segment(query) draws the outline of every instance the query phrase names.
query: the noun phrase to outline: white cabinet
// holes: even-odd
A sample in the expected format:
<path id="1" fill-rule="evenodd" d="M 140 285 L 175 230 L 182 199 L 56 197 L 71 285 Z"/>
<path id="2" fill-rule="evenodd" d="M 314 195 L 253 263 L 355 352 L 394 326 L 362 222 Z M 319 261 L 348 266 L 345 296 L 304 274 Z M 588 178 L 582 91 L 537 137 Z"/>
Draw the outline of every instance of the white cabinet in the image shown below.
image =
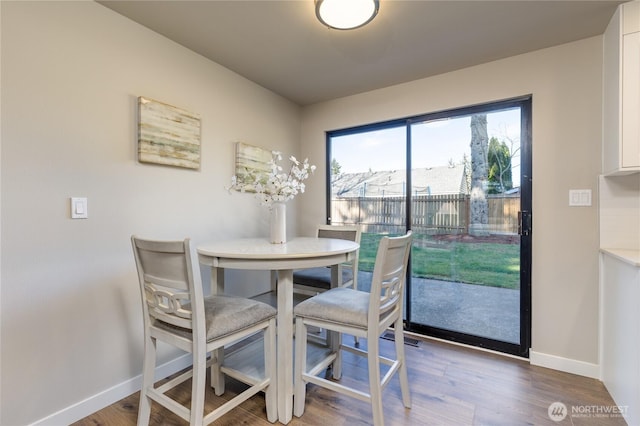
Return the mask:
<path id="1" fill-rule="evenodd" d="M 601 378 L 616 404 L 627 409 L 623 412 L 626 422 L 630 425 L 640 425 L 640 356 L 640 312 L 637 307 L 640 299 L 640 257 L 637 251 L 604 251 L 601 255 L 601 270 L 603 284 L 601 294 L 601 337 L 600 348 Z"/>
<path id="2" fill-rule="evenodd" d="M 640 13 L 640 0 L 621 4 L 615 13 L 604 34 L 603 98 L 603 174 L 608 175 L 636 173 L 640 172 Z"/>
<path id="3" fill-rule="evenodd" d="M 629 425 L 640 425 L 640 312 L 638 308 L 640 301 L 640 174 L 629 174 L 621 176 L 599 176 L 599 217 L 601 253 L 600 258 L 600 357 L 601 379 L 617 405 L 626 406 L 625 419 Z"/>

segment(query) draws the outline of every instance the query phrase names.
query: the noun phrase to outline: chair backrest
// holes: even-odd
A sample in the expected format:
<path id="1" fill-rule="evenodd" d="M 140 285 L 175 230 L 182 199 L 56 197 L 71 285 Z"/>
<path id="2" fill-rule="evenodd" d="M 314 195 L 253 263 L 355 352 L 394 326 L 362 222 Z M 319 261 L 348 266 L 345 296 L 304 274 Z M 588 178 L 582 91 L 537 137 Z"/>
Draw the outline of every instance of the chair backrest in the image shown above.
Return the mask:
<path id="1" fill-rule="evenodd" d="M 189 238 L 182 241 L 166 241 L 144 240 L 132 235 L 131 239 L 137 268 L 142 300 L 145 325 L 149 327 L 157 320 L 186 329 L 196 331 L 197 325 L 204 316 L 203 291 L 201 285 L 196 285 Z"/>
<path id="2" fill-rule="evenodd" d="M 337 225 L 319 225 L 317 229 L 317 238 L 332 238 L 353 241 L 360 244 L 361 240 L 361 230 L 359 226 Z M 348 264 L 352 271 L 352 279 L 354 283 L 354 288 L 357 288 L 358 263 L 359 261 L 359 250 L 357 250 L 354 255 L 353 260 Z"/>
<path id="3" fill-rule="evenodd" d="M 380 242 L 376 257 L 372 279 L 369 312 L 369 324 L 383 322 L 385 327 L 391 324 L 402 312 L 404 287 L 412 238 L 412 232 L 408 231 L 406 235 L 397 237 L 383 237 Z"/>
<path id="4" fill-rule="evenodd" d="M 317 231 L 317 237 L 322 238 L 331 238 L 347 240 L 357 242 L 359 245 L 361 237 L 361 232 L 359 227 L 353 226 L 319 225 Z"/>

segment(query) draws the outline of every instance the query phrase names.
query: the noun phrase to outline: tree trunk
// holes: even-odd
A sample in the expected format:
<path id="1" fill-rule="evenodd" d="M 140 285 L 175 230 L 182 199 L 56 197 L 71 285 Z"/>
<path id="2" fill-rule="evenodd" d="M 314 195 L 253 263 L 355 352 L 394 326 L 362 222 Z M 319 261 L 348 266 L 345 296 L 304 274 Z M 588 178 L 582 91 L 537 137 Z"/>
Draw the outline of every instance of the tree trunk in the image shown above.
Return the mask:
<path id="1" fill-rule="evenodd" d="M 487 121 L 486 114 L 480 114 L 471 116 L 471 141 L 470 145 L 471 151 L 471 182 L 470 205 L 470 217 L 469 234 L 475 236 L 488 235 L 488 204 L 487 200 L 488 178 L 488 158 L 487 154 L 488 146 Z"/>

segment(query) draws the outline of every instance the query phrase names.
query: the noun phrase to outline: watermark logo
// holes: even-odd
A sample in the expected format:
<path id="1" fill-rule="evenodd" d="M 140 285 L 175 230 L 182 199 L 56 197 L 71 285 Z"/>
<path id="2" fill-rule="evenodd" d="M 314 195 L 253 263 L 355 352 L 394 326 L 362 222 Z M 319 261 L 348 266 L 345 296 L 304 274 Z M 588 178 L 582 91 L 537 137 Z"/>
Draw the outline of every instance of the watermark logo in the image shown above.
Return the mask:
<path id="1" fill-rule="evenodd" d="M 556 422 L 559 422 L 565 419 L 568 413 L 568 410 L 565 404 L 561 402 L 554 402 L 549 405 L 548 410 L 548 415 L 550 419 Z"/>
<path id="2" fill-rule="evenodd" d="M 570 411 L 564 403 L 557 401 L 550 404 L 548 408 L 548 415 L 550 419 L 556 422 L 562 422 L 568 415 L 572 418 L 597 418 L 601 419 L 619 417 L 625 417 L 628 407 L 615 405 L 608 406 L 588 405 L 576 405 L 572 406 Z"/>

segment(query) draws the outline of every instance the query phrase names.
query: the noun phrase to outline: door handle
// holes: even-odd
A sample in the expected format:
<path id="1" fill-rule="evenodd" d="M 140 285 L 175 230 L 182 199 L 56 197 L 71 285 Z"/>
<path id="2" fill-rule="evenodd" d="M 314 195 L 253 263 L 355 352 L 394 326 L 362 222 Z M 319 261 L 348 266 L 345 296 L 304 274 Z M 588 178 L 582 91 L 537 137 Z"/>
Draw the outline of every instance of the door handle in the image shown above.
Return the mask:
<path id="1" fill-rule="evenodd" d="M 518 235 L 530 235 L 531 231 L 531 213 L 527 211 L 518 211 Z"/>

